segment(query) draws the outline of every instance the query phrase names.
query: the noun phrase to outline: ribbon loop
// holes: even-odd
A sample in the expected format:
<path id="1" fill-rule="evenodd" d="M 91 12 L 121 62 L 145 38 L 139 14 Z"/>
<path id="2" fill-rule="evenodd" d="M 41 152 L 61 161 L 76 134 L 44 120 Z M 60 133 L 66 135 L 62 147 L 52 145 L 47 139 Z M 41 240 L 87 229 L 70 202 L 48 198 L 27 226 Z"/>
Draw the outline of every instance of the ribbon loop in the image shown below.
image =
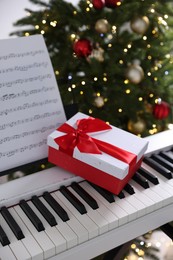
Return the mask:
<path id="1" fill-rule="evenodd" d="M 80 152 L 87 153 L 100 154 L 102 153 L 93 140 L 87 133 L 109 130 L 112 128 L 102 120 L 89 117 L 90 118 L 81 119 L 76 122 L 77 127 L 76 129 L 66 123 L 61 126 L 57 129 L 58 131 L 66 133 L 66 135 L 56 138 L 55 137 L 55 142 L 59 145 L 60 149 L 69 154 L 72 155 L 73 153 L 74 148 L 76 147 L 78 148 Z"/>

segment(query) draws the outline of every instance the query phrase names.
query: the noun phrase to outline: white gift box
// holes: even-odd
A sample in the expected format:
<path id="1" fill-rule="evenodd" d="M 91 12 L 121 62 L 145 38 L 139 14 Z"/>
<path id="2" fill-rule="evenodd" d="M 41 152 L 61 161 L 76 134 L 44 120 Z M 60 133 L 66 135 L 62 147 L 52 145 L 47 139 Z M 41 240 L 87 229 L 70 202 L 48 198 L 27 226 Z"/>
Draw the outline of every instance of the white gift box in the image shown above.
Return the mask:
<path id="1" fill-rule="evenodd" d="M 85 132 L 85 134 L 95 142 L 104 142 L 104 145 L 108 146 L 108 150 L 112 149 L 112 151 L 108 153 L 99 148 L 101 153 L 100 154 L 80 151 L 78 145 L 74 145 L 71 153 L 64 151 L 57 141 L 60 138 L 64 139 L 63 143 L 69 133 L 63 132 L 61 128 L 56 130 L 48 136 L 49 155 L 48 157 L 50 162 L 86 179 L 116 194 L 118 194 L 132 177 L 137 169 L 140 167 L 144 153 L 147 149 L 148 143 L 147 141 L 130 133 L 111 125 L 109 129 L 93 132 Z M 65 123 L 67 125 L 72 127 L 77 134 L 71 134 L 76 136 L 77 143 L 79 139 L 78 133 L 82 131 L 81 129 L 78 131 L 77 122 L 78 120 L 91 118 L 89 116 L 82 113 L 78 113 Z M 121 158 L 123 153 L 126 158 L 123 160 L 116 156 L 117 148 Z M 67 150 L 70 150 L 71 145 L 67 143 Z M 84 141 L 81 138 L 80 144 Z M 127 157 L 133 158 L 133 161 Z M 85 147 L 85 143 L 81 145 Z M 101 121 L 105 124 L 107 123 Z M 97 122 L 95 122 L 96 126 Z"/>

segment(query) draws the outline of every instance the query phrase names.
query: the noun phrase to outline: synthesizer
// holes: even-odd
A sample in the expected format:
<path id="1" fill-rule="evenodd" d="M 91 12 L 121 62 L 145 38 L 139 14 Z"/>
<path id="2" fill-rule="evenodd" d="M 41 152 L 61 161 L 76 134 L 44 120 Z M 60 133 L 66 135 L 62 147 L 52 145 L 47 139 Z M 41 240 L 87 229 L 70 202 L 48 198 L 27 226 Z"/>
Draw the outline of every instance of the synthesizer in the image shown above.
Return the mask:
<path id="1" fill-rule="evenodd" d="M 0 260 L 41 260 L 46 259 L 57 260 L 63 260 L 67 259 L 74 260 L 81 259 L 86 260 L 91 259 L 103 253 L 129 241 L 149 231 L 157 228 L 173 220 L 173 130 L 169 130 L 145 138 L 149 141 L 149 145 L 144 157 L 141 167 L 119 195 L 117 196 L 66 171 L 57 167 L 53 167 L 0 185 Z"/>

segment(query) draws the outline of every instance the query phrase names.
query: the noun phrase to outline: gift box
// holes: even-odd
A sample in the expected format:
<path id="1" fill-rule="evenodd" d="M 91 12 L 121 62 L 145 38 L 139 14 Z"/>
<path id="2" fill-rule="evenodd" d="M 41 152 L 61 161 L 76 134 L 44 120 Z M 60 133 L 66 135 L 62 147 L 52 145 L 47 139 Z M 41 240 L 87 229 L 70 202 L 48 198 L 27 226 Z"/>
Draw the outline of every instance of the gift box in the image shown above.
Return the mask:
<path id="1" fill-rule="evenodd" d="M 136 170 L 140 167 L 143 157 L 148 145 L 147 141 L 130 133 L 116 127 L 107 124 L 103 121 L 99 119 L 91 117 L 82 113 L 78 113 L 48 136 L 48 158 L 50 162 L 67 170 L 83 178 L 108 190 L 115 194 L 119 194 L 123 188 L 133 176 Z"/>

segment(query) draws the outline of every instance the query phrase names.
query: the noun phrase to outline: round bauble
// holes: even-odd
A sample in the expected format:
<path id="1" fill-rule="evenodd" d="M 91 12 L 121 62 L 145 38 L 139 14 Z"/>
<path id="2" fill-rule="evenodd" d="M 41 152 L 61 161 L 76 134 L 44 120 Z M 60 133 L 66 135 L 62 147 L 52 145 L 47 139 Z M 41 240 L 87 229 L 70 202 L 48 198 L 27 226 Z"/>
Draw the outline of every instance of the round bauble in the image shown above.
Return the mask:
<path id="1" fill-rule="evenodd" d="M 117 4 L 121 2 L 121 0 L 105 0 L 105 6 L 109 8 L 115 8 L 120 4 Z"/>
<path id="2" fill-rule="evenodd" d="M 87 39 L 80 39 L 76 41 L 75 40 L 73 47 L 73 49 L 75 53 L 78 57 L 86 57 L 90 55 L 92 51 L 92 47 L 91 42 Z"/>
<path id="3" fill-rule="evenodd" d="M 171 111 L 170 106 L 167 102 L 161 101 L 154 105 L 153 112 L 153 116 L 157 119 L 161 120 L 167 118 L 169 116 L 170 112 Z"/>
<path id="4" fill-rule="evenodd" d="M 132 31 L 138 34 L 139 34 L 143 35 L 147 30 L 149 26 L 149 20 L 147 16 L 143 16 L 143 17 L 140 16 L 138 17 L 133 18 L 130 24 Z"/>
<path id="5" fill-rule="evenodd" d="M 103 0 L 92 0 L 93 7 L 98 10 L 102 9 L 105 5 L 105 1 Z"/>
<path id="6" fill-rule="evenodd" d="M 101 96 L 97 96 L 96 98 L 95 96 L 94 102 L 94 106 L 97 106 L 95 107 L 100 108 L 104 106 L 104 98 Z"/>
<path id="7" fill-rule="evenodd" d="M 145 131 L 146 127 L 146 123 L 143 119 L 139 118 L 139 119 L 136 120 L 138 121 L 129 120 L 128 125 L 128 127 L 127 125 L 129 131 L 134 134 L 141 134 Z"/>
<path id="8" fill-rule="evenodd" d="M 110 26 L 107 20 L 105 19 L 99 19 L 95 24 L 95 30 L 99 33 L 103 33 L 103 34 L 108 32 L 110 27 Z"/>
<path id="9" fill-rule="evenodd" d="M 144 72 L 141 66 L 134 64 L 135 65 L 130 65 L 126 71 L 125 75 L 130 82 L 134 84 L 138 84 L 142 81 L 144 76 Z"/>

